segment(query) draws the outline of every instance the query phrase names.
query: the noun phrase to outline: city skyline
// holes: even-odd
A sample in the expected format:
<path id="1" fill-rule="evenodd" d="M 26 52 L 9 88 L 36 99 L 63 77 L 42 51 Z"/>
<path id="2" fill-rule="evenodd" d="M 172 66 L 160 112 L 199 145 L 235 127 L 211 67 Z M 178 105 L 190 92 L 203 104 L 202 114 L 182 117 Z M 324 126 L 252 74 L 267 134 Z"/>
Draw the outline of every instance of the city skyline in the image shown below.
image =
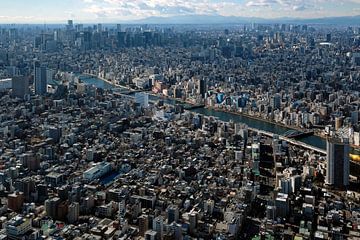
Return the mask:
<path id="1" fill-rule="evenodd" d="M 0 23 L 61 23 L 68 19 L 74 19 L 74 21 L 81 23 L 90 23 L 101 22 L 105 23 L 124 22 L 124 23 L 152 17 L 166 17 L 181 16 L 204 15 L 211 15 L 245 17 L 252 17 L 269 19 L 280 18 L 316 18 L 360 15 L 360 0 L 354 0 L 329 1 L 321 0 L 297 0 L 293 1 L 285 0 L 229 0 L 223 1 L 207 0 L 191 1 L 171 0 L 167 1 L 161 0 L 137 0 L 129 2 L 121 0 L 71 0 L 55 1 L 35 0 L 31 1 L 19 0 L 3 2 L 0 11 Z"/>

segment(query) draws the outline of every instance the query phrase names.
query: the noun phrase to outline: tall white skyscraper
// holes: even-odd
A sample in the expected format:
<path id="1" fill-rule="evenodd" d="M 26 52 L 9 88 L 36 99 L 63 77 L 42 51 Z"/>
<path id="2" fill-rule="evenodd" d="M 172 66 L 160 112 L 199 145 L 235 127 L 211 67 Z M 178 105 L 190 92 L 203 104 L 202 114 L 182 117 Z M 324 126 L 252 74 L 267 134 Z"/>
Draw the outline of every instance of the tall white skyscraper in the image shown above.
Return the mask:
<path id="1" fill-rule="evenodd" d="M 327 165 L 326 184 L 336 187 L 343 187 L 349 185 L 349 141 L 348 139 L 329 138 L 327 141 Z"/>

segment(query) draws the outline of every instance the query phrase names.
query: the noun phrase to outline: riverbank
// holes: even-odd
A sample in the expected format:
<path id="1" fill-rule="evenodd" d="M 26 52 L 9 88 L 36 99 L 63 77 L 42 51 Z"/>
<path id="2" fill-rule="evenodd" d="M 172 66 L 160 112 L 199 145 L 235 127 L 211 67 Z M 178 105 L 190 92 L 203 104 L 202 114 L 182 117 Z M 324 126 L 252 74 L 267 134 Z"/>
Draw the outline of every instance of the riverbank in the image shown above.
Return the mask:
<path id="1" fill-rule="evenodd" d="M 225 109 L 220 108 L 210 107 L 207 106 L 206 108 L 208 109 L 212 109 L 216 111 L 220 111 L 222 112 L 235 114 L 241 116 L 242 116 L 256 120 L 266 122 L 270 124 L 276 125 L 284 128 L 288 128 L 290 130 L 294 130 L 302 132 L 304 132 L 308 130 L 312 131 L 314 130 L 300 128 L 295 126 L 289 125 L 285 125 L 285 124 L 270 120 L 266 119 L 262 117 L 249 114 L 241 112 L 233 111 Z M 315 130 L 314 133 L 315 135 Z"/>
<path id="2" fill-rule="evenodd" d="M 115 87 L 122 88 L 126 89 L 130 91 L 136 91 L 136 90 L 124 85 L 117 84 L 109 80 L 98 76 L 93 74 L 84 73 L 80 74 L 83 76 L 87 76 L 95 79 L 98 79 L 107 83 L 108 84 L 109 84 Z"/>
<path id="3" fill-rule="evenodd" d="M 304 129 L 289 125 L 282 124 L 277 122 L 262 118 L 262 117 L 255 116 L 248 114 L 239 112 L 231 111 L 224 109 L 217 108 L 205 107 L 208 109 L 212 109 L 216 111 L 220 111 L 246 117 L 256 120 L 266 122 L 270 124 L 274 124 L 274 125 L 278 126 L 295 130 L 304 132 Z M 320 138 L 324 140 L 328 139 L 327 138 L 325 135 L 313 130 L 315 136 Z M 351 147 L 356 150 L 360 151 L 360 146 L 354 145 L 355 144 L 350 144 Z"/>
<path id="4" fill-rule="evenodd" d="M 242 123 L 246 124 L 252 128 L 273 133 L 274 134 L 280 135 L 284 133 L 289 130 L 298 130 L 300 129 L 289 126 L 271 121 L 260 117 L 242 113 L 238 112 L 229 111 L 224 109 L 212 108 L 207 107 L 205 108 L 200 108 L 191 110 L 191 112 L 197 113 L 208 116 L 212 116 L 220 119 L 225 122 L 226 121 L 233 121 Z M 322 149 L 326 149 L 326 136 L 315 132 L 315 134 L 311 136 L 307 136 L 298 140 L 300 142 Z M 162 99 L 173 105 L 178 104 L 188 104 L 194 106 L 195 104 L 188 101 L 184 101 L 180 99 L 171 98 L 164 96 L 160 96 L 149 91 L 143 91 L 148 93 L 152 96 L 154 101 Z M 84 76 L 88 76 L 96 80 L 101 81 L 115 87 L 120 87 L 126 89 L 130 91 L 139 91 L 128 87 L 115 84 L 111 81 L 91 74 L 81 74 Z M 356 149 L 358 151 L 360 150 L 360 146 L 351 145 L 352 148 L 351 153 Z"/>
<path id="5" fill-rule="evenodd" d="M 302 132 L 313 131 L 315 136 L 319 137 L 324 140 L 326 140 L 326 137 L 314 130 L 310 129 L 305 129 L 290 125 L 286 125 L 278 122 L 263 118 L 259 116 L 255 116 L 250 114 L 234 111 L 229 110 L 221 108 L 212 107 L 208 106 L 205 105 L 205 109 L 217 111 L 227 113 L 234 114 L 240 116 L 245 117 L 270 124 L 284 128 L 291 130 L 294 130 Z M 162 98 L 177 102 L 184 104 L 188 104 L 193 106 L 197 105 L 189 101 L 185 101 L 180 99 L 173 98 L 166 96 L 160 96 L 156 94 L 150 93 L 150 95 L 160 98 Z"/>
<path id="6" fill-rule="evenodd" d="M 246 113 L 228 110 L 226 109 L 207 106 L 205 104 L 205 109 L 209 110 L 213 110 L 219 112 L 220 112 L 237 115 L 243 117 L 249 118 L 255 120 L 268 123 L 269 124 L 283 128 L 291 130 L 294 130 L 302 132 L 313 131 L 313 135 L 319 138 L 324 141 L 326 141 L 327 137 L 326 135 L 318 131 L 311 129 L 305 129 L 290 125 L 285 125 L 285 124 L 274 121 L 257 116 L 251 115 Z M 149 94 L 155 97 L 162 98 L 177 102 L 184 104 L 188 104 L 194 106 L 195 106 L 195 104 L 189 101 L 185 101 L 180 99 L 173 98 L 166 96 L 160 96 L 156 94 L 153 93 Z M 350 144 L 351 147 L 356 150 L 360 151 L 360 146 Z"/>

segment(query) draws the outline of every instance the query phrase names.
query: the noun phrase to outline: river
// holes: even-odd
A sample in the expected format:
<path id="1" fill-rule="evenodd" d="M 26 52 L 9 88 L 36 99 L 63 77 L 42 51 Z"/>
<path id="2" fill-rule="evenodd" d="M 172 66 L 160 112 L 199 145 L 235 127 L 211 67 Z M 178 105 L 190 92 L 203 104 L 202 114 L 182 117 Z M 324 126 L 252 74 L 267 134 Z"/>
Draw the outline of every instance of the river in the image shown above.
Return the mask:
<path id="1" fill-rule="evenodd" d="M 260 120 L 251 118 L 246 116 L 212 109 L 202 108 L 197 108 L 190 111 L 207 116 L 212 116 L 217 118 L 223 121 L 230 121 L 244 123 L 250 127 L 280 135 L 292 129 L 281 126 L 275 124 Z M 114 88 L 114 86 L 98 78 L 84 75 L 80 76 L 80 78 L 84 83 L 93 85 L 99 88 L 108 89 Z M 326 142 L 323 138 L 313 135 L 297 139 L 297 140 L 318 148 L 326 149 Z M 173 105 L 181 102 L 175 100 L 169 99 L 162 99 L 167 103 Z M 149 100 L 158 100 L 159 98 L 151 95 Z"/>

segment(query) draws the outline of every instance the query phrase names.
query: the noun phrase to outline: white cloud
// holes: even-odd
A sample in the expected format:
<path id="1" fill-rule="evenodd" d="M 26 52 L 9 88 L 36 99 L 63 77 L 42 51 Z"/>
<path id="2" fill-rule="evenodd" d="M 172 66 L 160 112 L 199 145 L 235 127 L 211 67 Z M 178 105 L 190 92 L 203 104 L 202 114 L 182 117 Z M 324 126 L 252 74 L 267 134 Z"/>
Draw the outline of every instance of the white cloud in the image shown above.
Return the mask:
<path id="1" fill-rule="evenodd" d="M 253 0 L 255 1 L 250 1 L 246 3 L 246 6 L 251 7 L 269 7 L 273 5 L 274 4 L 279 3 L 275 0 Z"/>
<path id="2" fill-rule="evenodd" d="M 242 10 L 243 5 L 232 1 L 233 0 L 215 2 L 208 0 L 189 0 L 185 1 L 179 0 L 135 0 L 131 1 L 121 0 L 92 0 L 91 4 L 88 4 L 84 11 L 88 13 L 95 14 L 96 16 L 114 18 L 131 16 L 135 18 L 137 16 L 145 17 L 157 15 L 158 16 L 184 15 L 195 14 L 210 14 L 233 15 L 236 10 L 238 14 Z M 86 2 L 90 0 L 82 0 Z"/>
<path id="3" fill-rule="evenodd" d="M 325 16 L 330 14 L 341 15 L 348 15 L 350 11 L 326 12 L 322 6 L 329 4 L 333 4 L 350 3 L 355 4 L 360 3 L 360 0 L 245 0 L 240 3 L 236 0 L 228 0 L 216 2 L 212 0 L 123 0 L 82 0 L 87 7 L 82 10 L 86 13 L 94 15 L 100 18 L 119 19 L 130 19 L 143 18 L 151 16 L 166 16 L 179 15 L 202 14 L 216 14 L 230 16 L 230 15 L 239 16 L 249 16 L 255 12 L 262 17 L 278 17 L 283 16 L 306 17 L 318 17 L 321 9 L 321 15 Z M 262 11 L 265 7 L 266 11 Z"/>

